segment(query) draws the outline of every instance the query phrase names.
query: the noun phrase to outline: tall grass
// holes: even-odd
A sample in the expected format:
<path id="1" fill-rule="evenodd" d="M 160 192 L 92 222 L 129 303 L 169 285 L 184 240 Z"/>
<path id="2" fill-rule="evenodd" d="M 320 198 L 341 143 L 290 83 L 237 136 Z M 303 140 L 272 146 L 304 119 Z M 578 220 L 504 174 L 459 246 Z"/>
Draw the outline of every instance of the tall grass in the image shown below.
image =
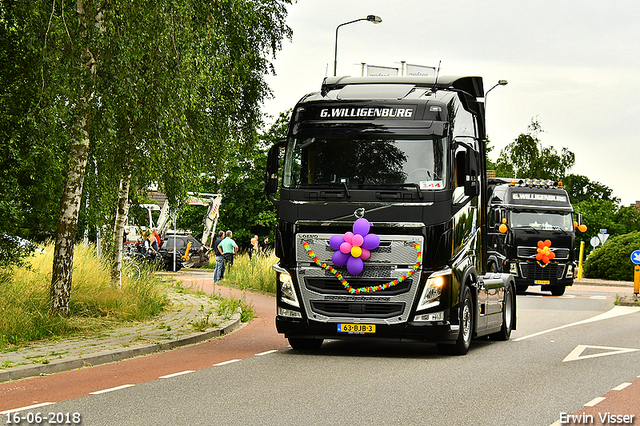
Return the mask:
<path id="1" fill-rule="evenodd" d="M 276 275 L 272 267 L 280 260 L 272 253 L 268 253 L 265 255 L 254 255 L 250 258 L 248 254 L 240 254 L 235 256 L 233 266 L 230 272 L 226 271 L 224 279 L 233 285 L 238 287 L 243 290 L 251 289 L 271 293 L 276 293 Z"/>
<path id="2" fill-rule="evenodd" d="M 99 332 L 118 323 L 146 319 L 160 313 L 168 303 L 164 290 L 164 284 L 147 271 L 138 281 L 130 280 L 123 274 L 121 288 L 112 288 L 109 284 L 109 266 L 105 260 L 97 258 L 93 247 L 81 245 L 75 247 L 73 278 L 68 317 L 49 315 L 50 299 L 50 288 L 53 259 L 53 244 L 47 244 L 43 253 L 35 253 L 27 267 L 14 268 L 0 275 L 0 350 L 7 346 L 45 338 L 53 338 L 76 334 Z"/>

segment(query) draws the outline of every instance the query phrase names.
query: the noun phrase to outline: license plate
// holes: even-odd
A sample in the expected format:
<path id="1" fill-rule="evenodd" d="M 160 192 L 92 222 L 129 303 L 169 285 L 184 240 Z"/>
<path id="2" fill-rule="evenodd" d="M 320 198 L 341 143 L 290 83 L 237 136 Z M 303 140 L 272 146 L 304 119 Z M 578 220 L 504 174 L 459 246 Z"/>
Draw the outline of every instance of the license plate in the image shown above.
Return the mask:
<path id="1" fill-rule="evenodd" d="M 376 324 L 337 324 L 337 330 L 339 333 L 362 334 L 371 334 L 376 332 Z"/>
<path id="2" fill-rule="evenodd" d="M 534 283 L 537 284 L 546 285 L 550 284 L 550 281 L 548 280 L 535 280 Z"/>

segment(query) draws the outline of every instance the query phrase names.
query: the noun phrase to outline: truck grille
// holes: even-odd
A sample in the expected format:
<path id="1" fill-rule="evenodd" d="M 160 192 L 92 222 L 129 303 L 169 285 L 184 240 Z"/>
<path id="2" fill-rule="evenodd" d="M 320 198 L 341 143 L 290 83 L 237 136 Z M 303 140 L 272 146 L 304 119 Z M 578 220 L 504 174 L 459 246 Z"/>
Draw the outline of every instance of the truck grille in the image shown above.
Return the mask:
<path id="1" fill-rule="evenodd" d="M 361 303 L 339 302 L 312 301 L 311 304 L 313 311 L 331 317 L 376 318 L 389 318 L 402 315 L 404 308 L 404 303 Z"/>
<path id="2" fill-rule="evenodd" d="M 305 281 L 307 289 L 320 293 L 327 294 L 345 294 L 345 289 L 341 282 L 332 276 L 325 278 L 306 278 Z M 395 295 L 408 292 L 412 286 L 413 280 L 409 279 L 393 287 L 388 289 L 378 295 L 384 294 L 386 296 Z M 354 288 L 358 288 L 366 286 L 375 286 L 384 284 L 388 281 L 382 281 L 378 280 L 372 281 L 368 281 L 360 279 L 352 279 L 348 281 Z"/>
<path id="3" fill-rule="evenodd" d="M 546 280 L 553 284 L 560 278 L 561 278 L 564 267 L 555 263 L 550 263 L 544 269 L 536 263 L 538 262 L 530 262 L 522 265 L 522 270 L 523 278 L 526 278 L 530 282 L 537 280 Z"/>
<path id="4" fill-rule="evenodd" d="M 329 240 L 333 234 L 326 233 L 300 234 L 296 237 L 297 281 L 300 285 L 302 303 L 309 317 L 317 321 L 326 322 L 341 322 L 352 318 L 359 321 L 365 320 L 372 323 L 385 324 L 392 324 L 406 321 L 416 298 L 423 268 L 418 269 L 410 278 L 390 288 L 369 293 L 353 294 L 349 293 L 340 281 L 329 271 L 318 266 L 308 255 L 303 245 L 303 241 L 307 242 L 319 261 L 333 266 L 332 256 L 335 251 L 329 246 Z M 348 273 L 345 267 L 336 267 L 352 288 L 373 287 L 388 283 L 404 275 L 415 265 L 418 254 L 413 244 L 417 243 L 423 246 L 423 237 L 406 235 L 379 235 L 381 239 L 380 246 L 371 252 L 371 257 L 365 261 L 362 273 L 355 276 Z M 426 254 L 423 247 L 423 259 Z"/>
<path id="5" fill-rule="evenodd" d="M 533 247 L 517 246 L 517 257 L 524 259 L 534 259 L 537 254 L 537 247 Z M 570 250 L 566 248 L 553 248 L 552 246 L 551 251 L 555 253 L 556 257 L 555 256 L 554 260 L 568 260 L 569 258 Z"/>

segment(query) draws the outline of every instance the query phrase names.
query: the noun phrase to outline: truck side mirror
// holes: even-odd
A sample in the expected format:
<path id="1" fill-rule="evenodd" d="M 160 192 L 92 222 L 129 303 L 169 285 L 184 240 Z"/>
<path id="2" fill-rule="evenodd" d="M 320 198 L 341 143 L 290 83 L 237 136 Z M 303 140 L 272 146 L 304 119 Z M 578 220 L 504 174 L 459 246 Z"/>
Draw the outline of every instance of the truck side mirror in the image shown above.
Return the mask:
<path id="1" fill-rule="evenodd" d="M 286 146 L 286 140 L 281 140 L 274 144 L 270 149 L 268 153 L 265 175 L 265 187 L 264 189 L 268 199 L 273 202 L 278 202 L 273 195 L 278 191 L 278 176 L 279 168 L 280 150 Z"/>

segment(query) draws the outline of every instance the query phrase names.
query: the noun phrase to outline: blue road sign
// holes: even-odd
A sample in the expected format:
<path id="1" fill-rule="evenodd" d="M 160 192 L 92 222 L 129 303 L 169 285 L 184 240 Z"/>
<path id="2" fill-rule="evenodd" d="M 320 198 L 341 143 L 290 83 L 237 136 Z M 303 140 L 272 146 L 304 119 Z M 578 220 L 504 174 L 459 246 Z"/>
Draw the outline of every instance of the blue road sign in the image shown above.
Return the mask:
<path id="1" fill-rule="evenodd" d="M 637 264 L 635 265 L 640 265 L 640 250 L 635 250 L 631 255 L 631 259 L 632 263 Z"/>

